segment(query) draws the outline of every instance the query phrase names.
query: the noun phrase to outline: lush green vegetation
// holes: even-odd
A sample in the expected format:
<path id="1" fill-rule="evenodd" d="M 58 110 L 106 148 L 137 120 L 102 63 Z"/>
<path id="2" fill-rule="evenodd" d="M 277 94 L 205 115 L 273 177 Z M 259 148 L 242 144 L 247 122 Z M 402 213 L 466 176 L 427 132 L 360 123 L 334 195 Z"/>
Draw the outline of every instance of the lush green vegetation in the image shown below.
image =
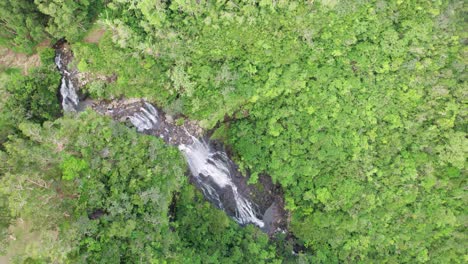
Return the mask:
<path id="1" fill-rule="evenodd" d="M 202 263 L 217 263 L 223 259 L 236 263 L 240 261 L 259 263 L 275 258 L 275 247 L 268 244 L 267 236 L 253 227 L 242 229 L 225 215 L 203 200 L 200 193 L 195 193 L 192 186 L 187 186 L 184 161 L 176 148 L 167 146 L 158 138 L 139 135 L 134 131 L 91 112 L 86 112 L 77 117 L 66 117 L 41 125 L 28 122 L 18 126 L 21 131 L 4 145 L 5 151 L 2 155 L 2 195 L 8 197 L 8 207 L 12 217 L 20 219 L 33 227 L 37 239 L 30 241 L 26 235 L 20 232 L 12 234 L 23 243 L 22 249 L 16 244 L 17 260 L 35 259 L 47 262 L 63 262 L 67 259 L 74 263 L 158 263 L 164 259 L 171 262 Z M 174 195 L 179 192 L 172 223 L 168 210 Z M 211 261 L 206 260 L 206 250 L 212 251 Z"/>
<path id="2" fill-rule="evenodd" d="M 26 76 L 22 75 L 19 71 L 10 70 L 10 78 L 5 84 L 8 95 L 8 99 L 5 104 L 5 111 L 17 122 L 24 120 L 29 120 L 40 123 L 49 120 L 53 120 L 60 115 L 60 104 L 57 104 L 58 97 L 57 94 L 57 89 L 60 82 L 60 75 L 53 63 L 54 55 L 54 49 L 47 49 L 42 51 L 41 56 L 44 65 L 38 68 L 34 69 Z"/>
<path id="3" fill-rule="evenodd" d="M 54 49 L 47 48 L 41 50 L 40 54 L 42 66 L 32 70 L 27 76 L 22 75 L 19 69 L 10 68 L 0 72 L 0 78 L 1 82 L 0 87 L 0 144 L 7 140 L 8 135 L 13 133 L 17 128 L 18 124 L 24 121 L 41 122 L 54 120 L 61 114 L 60 106 L 58 103 L 57 91 L 60 81 L 60 76 L 53 62 L 54 54 Z"/>
<path id="4" fill-rule="evenodd" d="M 70 41 L 75 41 L 82 37 L 91 22 L 96 16 L 101 9 L 103 5 L 101 0 L 70 1 L 56 0 L 4 0 L 0 2 L 0 45 L 5 45 L 13 50 L 21 52 L 32 53 L 36 44 L 46 38 L 58 39 L 65 38 Z"/>
<path id="5" fill-rule="evenodd" d="M 287 208 L 291 214 L 290 230 L 307 249 L 298 257 L 291 256 L 291 246 L 281 239 L 271 241 L 255 227 L 241 228 L 206 202 L 184 177 L 185 165 L 176 149 L 164 145 L 159 139 L 143 136 L 90 112 L 59 118 L 59 107 L 55 94 L 60 80 L 52 65 L 50 50 L 43 53 L 43 65 L 25 77 L 11 68 L 0 75 L 0 163 L 0 207 L 12 213 L 0 215 L 1 238 L 7 243 L 7 225 L 14 231 L 19 218 L 34 227 L 27 235 L 13 234 L 20 241 L 31 241 L 22 248 L 15 244 L 18 261 L 33 259 L 94 263 L 270 263 L 274 262 L 349 263 L 464 263 L 467 257 L 465 232 L 467 132 L 466 93 L 466 8 L 463 1 L 350 1 L 346 0 L 274 1 L 239 0 L 235 1 L 152 1 L 68 1 L 56 8 L 61 1 L 10 1 L 0 4 L 0 30 L 0 44 L 16 50 L 33 51 L 34 44 L 46 37 L 71 39 L 77 68 L 93 80 L 85 88 L 93 98 L 146 97 L 172 114 L 183 114 L 210 129 L 226 119 L 215 134 L 232 146 L 240 167 L 252 173 L 252 182 L 260 173 L 267 173 L 284 188 Z M 98 44 L 79 41 L 99 10 L 100 18 L 95 22 L 108 31 Z M 43 243 L 32 242 L 31 233 Z M 103 81 L 112 76 L 117 77 L 115 82 Z"/>
<path id="6" fill-rule="evenodd" d="M 33 1 L 21 0 L 18 1 L 12 0 L 0 2 L 0 45 L 6 45 L 11 48 L 18 51 L 24 51 L 28 53 L 32 52 L 34 45 L 41 41 L 45 36 L 44 24 L 46 23 L 46 17 L 38 11 Z"/>

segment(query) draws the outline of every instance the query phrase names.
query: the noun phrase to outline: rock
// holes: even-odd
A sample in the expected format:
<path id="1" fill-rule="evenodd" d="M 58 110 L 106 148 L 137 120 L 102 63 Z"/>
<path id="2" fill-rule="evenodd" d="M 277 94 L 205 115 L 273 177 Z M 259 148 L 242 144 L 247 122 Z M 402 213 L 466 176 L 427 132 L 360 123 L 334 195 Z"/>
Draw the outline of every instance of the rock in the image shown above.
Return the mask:
<path id="1" fill-rule="evenodd" d="M 107 148 L 105 148 L 100 152 L 102 153 L 100 153 L 103 158 L 107 158 L 109 156 L 110 152 L 109 153 L 109 148 L 105 147 Z"/>

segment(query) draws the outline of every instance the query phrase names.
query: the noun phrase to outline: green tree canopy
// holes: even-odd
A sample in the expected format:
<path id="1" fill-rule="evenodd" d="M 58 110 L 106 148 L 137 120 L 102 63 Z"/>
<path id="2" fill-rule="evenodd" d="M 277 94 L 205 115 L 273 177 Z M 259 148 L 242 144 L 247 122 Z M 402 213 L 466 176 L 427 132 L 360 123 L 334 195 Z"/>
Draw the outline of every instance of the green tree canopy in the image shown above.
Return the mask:
<path id="1" fill-rule="evenodd" d="M 32 53 L 34 45 L 41 41 L 46 36 L 44 27 L 47 19 L 46 15 L 45 15 L 39 11 L 33 1 L 25 0 L 4 0 L 0 2 L 0 45 L 9 47 L 16 51 L 23 51 L 27 53 Z"/>

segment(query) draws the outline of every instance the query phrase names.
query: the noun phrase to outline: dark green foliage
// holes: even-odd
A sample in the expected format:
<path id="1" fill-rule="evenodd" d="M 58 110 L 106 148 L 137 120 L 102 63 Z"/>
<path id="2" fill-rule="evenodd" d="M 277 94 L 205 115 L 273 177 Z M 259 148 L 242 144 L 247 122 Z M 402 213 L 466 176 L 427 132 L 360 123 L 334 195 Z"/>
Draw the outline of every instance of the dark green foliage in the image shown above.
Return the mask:
<path id="1" fill-rule="evenodd" d="M 166 78 L 165 73 L 166 69 L 164 65 L 158 64 L 156 59 L 150 56 L 145 56 L 134 53 L 127 49 L 118 48 L 113 44 L 111 39 L 112 35 L 109 31 L 103 38 L 98 45 L 90 43 L 82 43 L 73 45 L 73 51 L 76 58 L 75 63 L 80 71 L 85 72 L 89 72 L 91 76 L 96 77 L 99 81 L 94 82 L 86 87 L 90 93 L 95 98 L 101 98 L 118 97 L 122 95 L 129 97 L 146 97 L 164 105 L 175 98 L 176 94 L 168 90 L 165 84 Z M 113 80 L 108 82 L 102 82 L 102 78 Z"/>
<path id="2" fill-rule="evenodd" d="M 11 222 L 11 218 L 9 212 L 8 202 L 8 198 L 5 194 L 0 194 L 0 255 L 6 254 L 7 247 L 8 243 L 8 226 L 9 228 Z M 2 155 L 1 151 L 0 155 Z M 1 157 L 0 160 L 2 160 Z"/>
<path id="3" fill-rule="evenodd" d="M 291 215 L 290 229 L 306 248 L 296 260 L 308 263 L 463 263 L 466 255 L 465 200 L 467 143 L 466 91 L 466 10 L 463 1 L 350 1 L 346 0 L 286 1 L 152 1 L 108 1 L 102 21 L 109 30 L 99 44 L 79 43 L 72 45 L 78 67 L 91 81 L 86 88 L 94 98 L 146 97 L 173 114 L 182 113 L 210 129 L 223 120 L 228 120 L 214 135 L 231 144 L 240 166 L 256 175 L 267 173 L 284 188 L 286 205 Z M 66 118 L 53 124 L 46 122 L 43 128 L 30 124 L 19 127 L 23 134 L 12 137 L 1 156 L 3 166 L 2 190 L 15 217 L 20 215 L 34 223 L 46 222 L 41 236 L 49 237 L 53 228 L 60 226 L 60 239 L 36 248 L 35 258 L 97 263 L 171 262 L 178 263 L 251 263 L 292 261 L 290 245 L 268 243 L 266 236 L 253 227 L 241 228 L 204 201 L 199 194 L 182 180 L 183 164 L 175 149 L 164 146 L 159 140 L 136 134 L 87 112 L 77 120 Z M 0 100 L 12 110 L 0 116 L 2 143 L 17 125 L 15 120 L 40 122 L 54 118 L 55 108 L 47 103 L 58 86 L 57 77 L 43 68 L 32 73 L 34 78 L 11 74 L 11 100 Z M 43 27 L 56 36 L 77 40 L 92 18 L 93 1 L 63 1 L 36 1 L 40 10 L 49 15 Z M 39 39 L 29 39 L 22 30 L 20 35 L 1 35 L 4 43 L 27 48 Z M 24 28 L 25 18 L 13 16 L 3 26 Z M 169 204 L 176 191 L 175 210 L 169 223 Z M 21 12 L 37 14 L 28 4 Z M 41 188 L 42 181 L 60 189 Z M 34 189 L 17 191 L 19 184 Z"/>
<path id="4" fill-rule="evenodd" d="M 39 52 L 42 66 L 31 71 L 28 76 L 22 75 L 19 69 L 9 68 L 0 71 L 0 149 L 10 134 L 14 134 L 19 123 L 25 120 L 36 122 L 42 122 L 46 120 L 54 120 L 60 113 L 60 104 L 58 104 L 57 94 L 60 80 L 60 76 L 54 64 L 55 51 L 50 48 L 42 48 Z"/>
<path id="5" fill-rule="evenodd" d="M 180 241 L 177 245 L 181 251 L 180 256 L 175 256 L 177 263 L 281 263 L 281 257 L 276 256 L 276 251 L 274 246 L 269 243 L 267 235 L 254 226 L 250 226 L 243 228 L 227 217 L 223 211 L 214 209 L 212 205 L 205 201 L 200 192 L 194 190 L 193 186 L 187 185 L 181 191 L 176 201 L 177 205 L 175 216 L 175 221 L 171 224 L 176 232 Z"/>
<path id="6" fill-rule="evenodd" d="M 48 120 L 52 120 L 58 117 L 61 111 L 58 103 L 57 91 L 60 84 L 60 75 L 52 63 L 32 70 L 29 75 L 25 76 L 17 72 L 12 73 L 9 81 L 4 85 L 9 95 L 3 111 L 9 112 L 9 114 L 15 121 L 30 120 L 36 122 L 42 122 Z"/>
<path id="7" fill-rule="evenodd" d="M 12 134 L 14 130 L 15 126 L 11 113 L 5 110 L 5 105 L 8 100 L 8 93 L 5 86 L 9 82 L 11 75 L 13 75 L 16 70 L 10 69 L 0 73 L 0 150 L 2 145 L 7 139 L 8 135 Z"/>
<path id="8" fill-rule="evenodd" d="M 466 112 L 462 106 L 466 80 L 463 42 L 466 36 L 462 1 L 175 1 L 167 2 L 141 1 L 135 5 L 118 1 L 109 5 L 112 12 L 107 22 L 114 34 L 114 42 L 125 49 L 154 56 L 157 64 L 167 68 L 163 86 L 176 95 L 162 105 L 179 104 L 182 112 L 211 128 L 228 114 L 236 120 L 229 125 L 228 140 L 239 155 L 241 166 L 252 170 L 254 175 L 266 172 L 285 188 L 287 205 L 292 214 L 292 230 L 314 253 L 315 261 L 332 262 L 459 262 L 464 254 L 462 189 L 466 182 L 462 176 L 466 169 Z M 152 98 L 160 96 L 156 90 L 139 94 Z M 136 90 L 132 88 L 123 94 L 133 94 Z"/>
<path id="9" fill-rule="evenodd" d="M 47 24 L 46 29 L 49 34 L 58 40 L 63 37 L 72 42 L 76 41 L 86 33 L 86 30 L 91 22 L 102 8 L 101 0 L 88 0 L 74 1 L 66 0 L 68 1 L 58 0 L 34 0 L 38 10 L 47 16 Z"/>
<path id="10" fill-rule="evenodd" d="M 185 164 L 177 150 L 167 146 L 158 138 L 139 135 L 120 124 L 116 124 L 93 113 L 84 113 L 76 119 L 68 118 L 60 119 L 53 123 L 45 122 L 43 129 L 38 125 L 27 123 L 21 125 L 22 138 L 12 138 L 6 145 L 6 153 L 2 157 L 2 165 L 1 172 L 6 174 L 1 180 L 1 189 L 9 198 L 9 207 L 13 218 L 20 218 L 36 227 L 44 241 L 54 229 L 59 231 L 60 240 L 49 241 L 36 246 L 36 251 L 22 253 L 35 258 L 46 257 L 52 260 L 64 260 L 68 255 L 77 262 L 96 263 L 135 263 L 140 261 L 149 262 L 154 258 L 164 258 L 170 245 L 174 243 L 169 227 L 167 212 L 174 191 L 178 189 L 184 181 Z M 24 241 L 25 246 L 34 246 L 34 241 Z"/>
<path id="11" fill-rule="evenodd" d="M 462 178 L 448 176 L 449 167 L 465 171 L 466 155 L 466 114 L 461 107 L 461 93 L 465 89 L 461 54 L 462 48 L 451 23 L 442 26 L 438 20 L 455 20 L 449 13 L 455 7 L 409 1 L 400 4 L 388 2 L 379 7 L 368 5 L 356 5 L 353 9 L 314 13 L 313 19 L 306 19 L 307 14 L 297 14 L 296 19 L 302 19 L 302 27 L 310 29 L 311 47 L 303 46 L 294 53 L 299 55 L 294 64 L 268 70 L 265 88 L 258 90 L 244 110 L 249 113 L 248 118 L 231 123 L 230 141 L 238 152 L 244 165 L 257 173 L 267 172 L 286 189 L 287 206 L 293 214 L 292 229 L 315 253 L 315 260 L 319 262 L 337 262 L 346 261 L 415 263 L 431 261 L 435 263 L 460 262 L 464 252 L 463 203 L 461 190 L 466 183 Z"/>
<path id="12" fill-rule="evenodd" d="M 148 263 L 166 260 L 175 263 L 280 263 L 275 254 L 275 246 L 270 244 L 266 235 L 252 226 L 242 228 L 220 211 L 204 200 L 201 194 L 188 184 L 184 175 L 185 163 L 176 148 L 165 145 L 160 139 L 150 136 L 142 136 L 120 124 L 115 123 L 92 112 L 85 112 L 76 118 L 61 118 L 52 123 L 46 121 L 43 126 L 31 123 L 20 124 L 21 137 L 11 137 L 0 157 L 3 165 L 0 170 L 5 176 L 0 181 L 0 190 L 8 199 L 7 207 L 14 219 L 20 218 L 36 228 L 32 230 L 19 230 L 14 234 L 22 247 L 14 249 L 19 262 L 43 259 L 47 262 L 62 262 L 66 260 L 76 263 Z M 173 197 L 176 197 L 174 210 L 170 224 L 169 210 Z M 38 237 L 41 242 L 29 241 L 30 236 Z M 208 257 L 205 252 L 212 252 Z"/>
<path id="13" fill-rule="evenodd" d="M 17 52 L 33 53 L 36 44 L 46 38 L 58 39 L 65 38 L 69 41 L 74 42 L 83 37 L 90 24 L 97 16 L 102 9 L 103 5 L 101 0 L 87 0 L 75 1 L 69 0 L 65 1 L 61 0 L 2 0 L 0 3 L 0 45 L 10 48 Z"/>
<path id="14" fill-rule="evenodd" d="M 45 26 L 46 16 L 37 10 L 36 6 L 33 1 L 27 0 L 2 0 L 0 3 L 0 45 L 8 47 L 18 52 L 32 53 L 33 47 L 45 37 Z"/>
<path id="15" fill-rule="evenodd" d="M 127 263 L 150 262 L 155 258 L 160 258 L 167 254 L 168 246 L 174 242 L 169 227 L 167 213 L 173 192 L 179 188 L 184 180 L 185 164 L 177 150 L 164 144 L 161 140 L 154 137 L 139 135 L 120 124 L 109 124 L 108 120 L 97 118 L 95 114 L 85 113 L 79 119 L 92 121 L 85 126 L 74 120 L 69 120 L 62 131 L 70 143 L 65 150 L 79 154 L 63 160 L 61 167 L 64 169 L 62 177 L 70 179 L 67 175 L 73 175 L 74 180 L 78 185 L 79 198 L 75 212 L 77 219 L 76 225 L 80 233 L 80 248 L 77 258 L 77 262 L 94 263 Z"/>

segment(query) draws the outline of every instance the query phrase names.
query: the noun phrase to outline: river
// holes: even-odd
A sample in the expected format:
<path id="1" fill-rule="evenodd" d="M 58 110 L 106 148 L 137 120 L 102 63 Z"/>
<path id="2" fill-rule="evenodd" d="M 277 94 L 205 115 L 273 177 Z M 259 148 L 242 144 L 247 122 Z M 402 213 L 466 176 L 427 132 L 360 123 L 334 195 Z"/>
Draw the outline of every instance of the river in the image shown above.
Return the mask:
<path id="1" fill-rule="evenodd" d="M 67 44 L 62 44 L 57 50 L 55 62 L 62 76 L 60 88 L 61 103 L 64 112 L 81 112 L 86 106 L 90 106 L 96 111 L 102 114 L 107 115 L 118 121 L 130 123 L 135 127 L 138 132 L 153 135 L 161 138 L 167 143 L 178 147 L 186 159 L 191 174 L 192 180 L 208 200 L 231 217 L 241 225 L 254 224 L 267 233 L 273 233 L 278 228 L 275 224 L 278 212 L 280 212 L 279 204 L 274 198 L 271 190 L 263 190 L 262 193 L 246 183 L 247 178 L 241 175 L 236 165 L 230 158 L 223 145 L 218 142 L 212 142 L 194 122 L 186 122 L 182 125 L 178 125 L 173 122 L 173 118 L 168 116 L 155 106 L 143 99 L 123 100 L 118 100 L 107 102 L 96 102 L 89 99 L 85 101 L 80 100 L 78 73 L 76 69 L 69 69 L 68 66 L 73 57 Z M 251 199 L 252 193 L 257 194 L 256 196 L 264 196 L 260 205 Z"/>

